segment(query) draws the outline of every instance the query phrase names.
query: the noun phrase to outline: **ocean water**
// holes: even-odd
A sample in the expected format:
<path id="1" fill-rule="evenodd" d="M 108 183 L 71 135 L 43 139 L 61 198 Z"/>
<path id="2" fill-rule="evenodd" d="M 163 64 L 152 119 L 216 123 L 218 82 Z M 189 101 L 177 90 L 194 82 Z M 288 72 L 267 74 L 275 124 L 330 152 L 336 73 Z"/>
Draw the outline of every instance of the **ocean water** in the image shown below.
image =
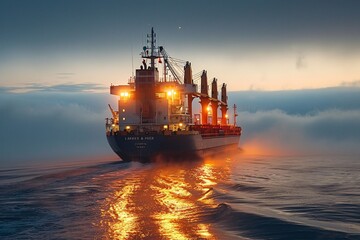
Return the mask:
<path id="1" fill-rule="evenodd" d="M 2 168 L 0 172 L 0 239 L 7 239 L 360 239 L 360 160 L 358 156 L 252 156 L 239 153 L 229 157 L 221 156 L 194 162 L 172 163 L 161 162 L 147 164 L 114 162 L 86 163 L 73 165 L 60 163 L 55 166 L 44 166 L 16 168 Z"/>

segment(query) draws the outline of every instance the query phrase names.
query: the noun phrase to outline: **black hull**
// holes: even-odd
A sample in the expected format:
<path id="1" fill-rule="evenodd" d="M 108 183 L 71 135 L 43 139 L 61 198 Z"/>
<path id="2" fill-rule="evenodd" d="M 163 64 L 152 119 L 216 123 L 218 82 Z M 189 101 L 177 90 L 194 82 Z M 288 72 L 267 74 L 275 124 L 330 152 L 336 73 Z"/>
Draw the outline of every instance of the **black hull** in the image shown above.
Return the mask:
<path id="1" fill-rule="evenodd" d="M 198 134 L 194 135 L 141 135 L 137 136 L 129 135 L 113 135 L 107 136 L 107 139 L 114 152 L 124 161 L 130 161 L 147 162 L 176 160 L 176 161 L 200 159 L 208 155 L 231 149 L 236 149 L 238 146 L 240 136 L 221 136 L 209 138 L 203 138 Z"/>

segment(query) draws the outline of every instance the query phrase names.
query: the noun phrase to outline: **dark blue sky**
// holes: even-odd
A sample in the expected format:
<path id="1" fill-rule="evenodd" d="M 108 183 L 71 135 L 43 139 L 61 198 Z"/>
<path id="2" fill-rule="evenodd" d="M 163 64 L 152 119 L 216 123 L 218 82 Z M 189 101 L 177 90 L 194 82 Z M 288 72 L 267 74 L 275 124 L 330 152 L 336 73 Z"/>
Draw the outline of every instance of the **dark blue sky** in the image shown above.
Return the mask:
<path id="1" fill-rule="evenodd" d="M 314 43 L 320 41 L 326 43 L 336 42 L 354 44 L 360 39 L 360 33 L 358 29 L 360 18 L 358 12 L 360 8 L 360 2 L 347 0 L 299 1 L 290 0 L 286 1 L 279 0 L 265 1 L 254 0 L 248 1 L 200 1 L 130 1 L 68 0 L 55 1 L 39 0 L 26 1 L 22 0 L 2 0 L 1 5 L 1 50 L 17 47 L 35 47 L 44 48 L 57 46 L 61 48 L 70 46 L 79 47 L 121 47 L 121 43 L 125 43 L 129 40 L 140 37 L 149 30 L 149 26 L 153 26 L 159 30 L 164 39 L 179 42 L 187 41 L 208 45 L 204 40 L 214 43 L 218 41 L 235 42 L 242 40 L 246 42 L 253 41 L 263 44 L 284 43 L 289 41 Z M 177 31 L 179 26 L 183 27 L 181 32 Z"/>
<path id="2" fill-rule="evenodd" d="M 297 1 L 292 0 L 284 1 L 277 0 L 267 1 L 252 0 L 244 1 L 186 1 L 161 1 L 67 0 L 58 1 L 36 0 L 1 0 L 0 5 L 0 79 L 3 84 L 8 85 L 29 83 L 60 84 L 64 82 L 79 83 L 87 82 L 109 84 L 117 81 L 124 83 L 131 74 L 131 48 L 136 66 L 141 61 L 137 58 L 145 39 L 146 34 L 153 25 L 158 33 L 158 43 L 163 44 L 172 56 L 193 62 L 195 73 L 205 68 L 213 75 L 230 83 L 234 89 L 258 89 L 269 90 L 311 88 L 339 85 L 343 82 L 350 82 L 359 80 L 360 32 L 360 2 L 351 0 Z M 75 73 L 66 80 L 57 78 L 56 74 L 65 72 Z"/>

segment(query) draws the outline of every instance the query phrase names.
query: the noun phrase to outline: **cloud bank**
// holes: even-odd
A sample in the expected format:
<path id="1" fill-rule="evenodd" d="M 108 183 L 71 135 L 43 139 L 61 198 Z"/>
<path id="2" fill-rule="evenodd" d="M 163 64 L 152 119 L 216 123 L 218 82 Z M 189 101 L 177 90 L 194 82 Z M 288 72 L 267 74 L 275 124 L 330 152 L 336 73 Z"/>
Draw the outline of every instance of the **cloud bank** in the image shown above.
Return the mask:
<path id="1" fill-rule="evenodd" d="M 272 92 L 231 92 L 229 99 L 238 105 L 238 122 L 243 128 L 243 133 L 240 145 L 246 153 L 253 154 L 360 154 L 360 89 L 351 88 Z M 82 91 L 74 92 L 39 91 L 23 93 L 13 93 L 2 89 L 0 96 L 0 161 L 2 166 L 21 164 L 39 161 L 56 162 L 80 157 L 97 156 L 112 156 L 117 158 L 108 145 L 105 135 L 104 119 L 111 116 L 107 108 L 107 102 L 116 105 L 116 98 L 106 93 L 87 93 Z"/>
<path id="2" fill-rule="evenodd" d="M 230 92 L 229 95 L 230 106 L 236 102 L 239 111 L 257 112 L 258 111 L 269 111 L 277 109 L 291 115 L 304 115 L 313 114 L 331 109 L 348 110 L 356 110 L 360 109 L 360 88 L 352 86 L 347 87 L 344 86 L 338 87 L 319 89 L 305 90 L 281 91 L 270 91 L 266 92 L 258 91 L 246 91 Z"/>
<path id="3" fill-rule="evenodd" d="M 252 154 L 299 154 L 303 155 L 316 154 L 360 154 L 360 150 L 358 146 L 360 146 L 360 110 L 344 110 L 335 109 L 318 112 L 310 115 L 291 115 L 279 110 L 263 111 L 259 111 L 254 113 L 248 112 L 240 112 L 239 117 L 240 123 L 243 127 L 243 135 L 241 141 L 241 146 L 245 152 Z"/>
<path id="4" fill-rule="evenodd" d="M 249 153 L 276 154 L 360 154 L 359 145 L 360 147 L 360 88 L 348 87 L 347 86 L 322 89 L 287 91 L 261 92 L 257 91 L 235 92 L 230 93 L 229 99 L 233 100 L 232 104 L 237 103 L 239 114 L 238 121 L 243 128 L 243 135 L 241 141 L 241 147 Z"/>
<path id="5" fill-rule="evenodd" d="M 16 86 L 0 87 L 0 94 L 1 92 L 8 93 L 15 93 L 38 92 L 42 92 L 47 93 L 51 92 L 58 93 L 62 92 L 63 93 L 68 93 L 91 92 L 105 92 L 108 88 L 104 86 L 99 84 L 89 83 L 83 83 L 79 84 L 67 83 L 62 84 L 48 85 L 36 83 L 30 83 L 20 86 Z M 60 73 L 60 76 L 67 76 L 73 74 L 71 73 Z"/>
<path id="6" fill-rule="evenodd" d="M 64 93 L 48 93 L 36 92 L 23 94 L 4 93 L 0 95 L 0 133 L 0 158 L 2 164 L 7 165 L 37 161 L 52 161 L 77 157 L 84 157 L 98 155 L 111 155 L 112 152 L 106 141 L 105 134 L 104 120 L 109 114 L 106 103 L 114 101 L 106 94 Z"/>

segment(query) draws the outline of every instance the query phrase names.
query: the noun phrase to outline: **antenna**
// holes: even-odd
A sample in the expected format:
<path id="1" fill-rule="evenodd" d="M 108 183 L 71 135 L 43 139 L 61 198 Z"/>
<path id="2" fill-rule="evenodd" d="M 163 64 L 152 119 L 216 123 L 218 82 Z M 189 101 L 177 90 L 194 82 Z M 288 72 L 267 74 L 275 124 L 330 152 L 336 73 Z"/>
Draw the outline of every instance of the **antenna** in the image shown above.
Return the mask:
<path id="1" fill-rule="evenodd" d="M 131 45 L 131 53 L 132 67 L 132 78 L 134 78 L 134 70 L 133 57 L 133 45 Z"/>

